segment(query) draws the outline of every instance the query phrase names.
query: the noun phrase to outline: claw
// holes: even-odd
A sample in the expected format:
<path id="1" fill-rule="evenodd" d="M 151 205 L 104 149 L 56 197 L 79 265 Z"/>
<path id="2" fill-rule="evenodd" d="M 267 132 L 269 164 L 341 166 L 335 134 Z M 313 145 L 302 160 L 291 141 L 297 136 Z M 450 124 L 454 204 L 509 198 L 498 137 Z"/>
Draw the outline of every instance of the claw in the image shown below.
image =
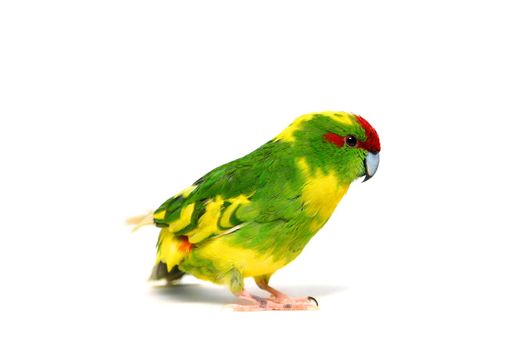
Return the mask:
<path id="1" fill-rule="evenodd" d="M 309 296 L 306 298 L 310 301 L 313 301 L 315 303 L 316 307 L 319 307 L 319 303 L 318 302 L 314 297 L 310 296 Z"/>

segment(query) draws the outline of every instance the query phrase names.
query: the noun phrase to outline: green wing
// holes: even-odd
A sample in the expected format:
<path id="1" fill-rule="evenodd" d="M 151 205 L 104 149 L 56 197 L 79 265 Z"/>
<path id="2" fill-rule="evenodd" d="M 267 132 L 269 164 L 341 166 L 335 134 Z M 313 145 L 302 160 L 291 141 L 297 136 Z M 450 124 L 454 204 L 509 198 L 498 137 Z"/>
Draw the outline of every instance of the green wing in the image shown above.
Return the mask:
<path id="1" fill-rule="evenodd" d="M 209 237 L 225 233 L 243 223 L 243 219 L 237 215 L 241 208 L 251 206 L 251 199 L 256 190 L 256 173 L 252 166 L 240 160 L 222 166 L 212 171 L 197 181 L 190 187 L 179 194 L 167 200 L 154 213 L 154 223 L 159 227 L 165 228 L 177 236 L 186 235 L 191 243 L 197 243 Z"/>
<path id="2" fill-rule="evenodd" d="M 285 155 L 278 147 L 287 147 L 278 143 L 269 142 L 250 154 L 242 158 L 218 167 L 195 182 L 192 186 L 181 193 L 169 199 L 154 212 L 154 221 L 156 225 L 165 229 L 177 236 L 186 235 L 191 243 L 197 243 L 210 237 L 231 232 L 248 223 L 269 223 L 275 221 L 287 222 L 300 211 L 299 190 L 300 186 L 291 186 L 297 182 L 299 175 L 295 168 L 292 158 L 278 155 Z"/>

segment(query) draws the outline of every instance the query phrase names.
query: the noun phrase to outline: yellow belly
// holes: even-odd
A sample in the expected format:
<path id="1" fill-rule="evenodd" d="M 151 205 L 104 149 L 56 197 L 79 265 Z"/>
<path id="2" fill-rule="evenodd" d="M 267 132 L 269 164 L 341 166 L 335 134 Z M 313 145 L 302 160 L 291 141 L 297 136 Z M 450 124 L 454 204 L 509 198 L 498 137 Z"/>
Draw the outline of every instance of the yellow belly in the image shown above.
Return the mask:
<path id="1" fill-rule="evenodd" d="M 213 240 L 202 246 L 195 252 L 201 259 L 205 259 L 212 262 L 218 271 L 228 271 L 234 268 L 240 271 L 244 277 L 251 277 L 271 274 L 286 265 L 290 261 L 283 259 L 276 260 L 273 256 L 260 254 L 250 249 L 234 246 L 227 240 L 222 237 Z M 209 279 L 208 276 L 196 276 L 201 278 Z"/>

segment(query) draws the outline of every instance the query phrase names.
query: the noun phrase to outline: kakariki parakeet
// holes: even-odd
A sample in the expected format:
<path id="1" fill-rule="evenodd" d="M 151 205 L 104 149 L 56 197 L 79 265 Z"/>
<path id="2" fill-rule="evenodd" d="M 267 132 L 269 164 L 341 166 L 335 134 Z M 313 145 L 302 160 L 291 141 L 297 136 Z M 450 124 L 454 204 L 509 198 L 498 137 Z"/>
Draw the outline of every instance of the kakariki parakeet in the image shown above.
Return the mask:
<path id="1" fill-rule="evenodd" d="M 270 287 L 269 282 L 271 276 L 298 256 L 309 241 L 325 224 L 353 181 L 361 177 L 367 180 L 375 174 L 379 163 L 380 142 L 376 131 L 365 119 L 352 113 L 328 111 L 300 116 L 277 136 L 246 156 L 218 167 L 197 180 L 193 185 L 167 200 L 154 212 L 146 216 L 132 218 L 128 222 L 139 226 L 152 223 L 161 229 L 157 245 L 156 260 L 151 279 L 173 281 L 187 273 L 204 280 L 226 285 L 243 303 L 231 306 L 236 310 L 300 310 L 316 308 L 317 303 L 313 297 L 292 298 Z M 244 290 L 244 279 L 251 276 L 260 288 L 272 294 L 268 299 L 255 296 Z"/>

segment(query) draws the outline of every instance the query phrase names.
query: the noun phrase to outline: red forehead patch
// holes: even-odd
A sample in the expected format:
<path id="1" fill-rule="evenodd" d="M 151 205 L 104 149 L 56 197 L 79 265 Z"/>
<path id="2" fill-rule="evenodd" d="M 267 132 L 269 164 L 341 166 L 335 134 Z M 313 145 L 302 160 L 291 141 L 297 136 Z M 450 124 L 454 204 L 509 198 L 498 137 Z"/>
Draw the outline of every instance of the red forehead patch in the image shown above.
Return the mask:
<path id="1" fill-rule="evenodd" d="M 366 135 L 366 140 L 362 142 L 363 141 L 358 141 L 358 146 L 370 152 L 376 153 L 380 152 L 380 143 L 378 135 L 376 131 L 365 119 L 360 116 L 356 116 L 357 120 L 364 130 Z"/>

